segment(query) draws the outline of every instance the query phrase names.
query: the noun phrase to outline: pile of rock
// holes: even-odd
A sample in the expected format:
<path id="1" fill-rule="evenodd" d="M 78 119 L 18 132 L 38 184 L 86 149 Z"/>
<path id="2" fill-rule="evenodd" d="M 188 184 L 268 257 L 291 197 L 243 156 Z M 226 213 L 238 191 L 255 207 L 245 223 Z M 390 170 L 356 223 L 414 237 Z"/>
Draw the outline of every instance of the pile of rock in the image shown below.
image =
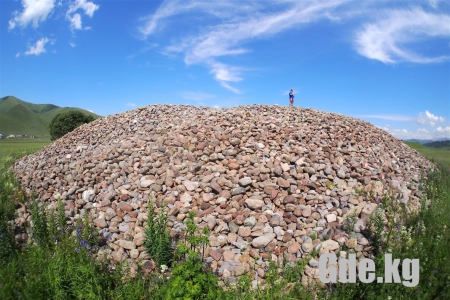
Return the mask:
<path id="1" fill-rule="evenodd" d="M 384 191 L 390 189 L 399 194 L 401 202 L 415 204 L 421 196 L 418 187 L 421 171 L 427 172 L 434 166 L 415 151 L 388 133 L 364 121 L 337 114 L 309 109 L 259 105 L 220 109 L 176 105 L 153 105 L 144 108 L 106 117 L 80 127 L 43 149 L 16 162 L 14 169 L 22 185 L 28 192 L 35 191 L 46 206 L 54 207 L 58 197 L 63 200 L 67 214 L 72 223 L 88 212 L 108 247 L 101 252 L 114 261 L 148 259 L 143 247 L 143 230 L 147 217 L 147 203 L 153 193 L 159 205 L 164 199 L 170 211 L 170 228 L 172 237 L 178 235 L 185 226 L 183 222 L 190 211 L 196 212 L 195 221 L 200 228 L 207 226 L 210 230 L 207 260 L 218 275 L 231 280 L 249 270 L 255 270 L 255 281 L 263 281 L 270 254 L 275 261 L 283 258 L 295 262 L 314 249 L 321 249 L 320 253 L 337 252 L 340 248 L 353 249 L 360 256 L 370 256 L 371 248 L 367 239 L 361 232 L 369 215 L 377 206 Z M 318 277 L 317 260 L 313 259 L 305 270 L 304 282 Z M 357 216 L 354 232 L 351 236 L 342 229 L 346 216 Z M 22 223 L 31 217 L 22 207 L 15 222 Z M 17 235 L 17 239 L 28 239 L 27 233 Z"/>

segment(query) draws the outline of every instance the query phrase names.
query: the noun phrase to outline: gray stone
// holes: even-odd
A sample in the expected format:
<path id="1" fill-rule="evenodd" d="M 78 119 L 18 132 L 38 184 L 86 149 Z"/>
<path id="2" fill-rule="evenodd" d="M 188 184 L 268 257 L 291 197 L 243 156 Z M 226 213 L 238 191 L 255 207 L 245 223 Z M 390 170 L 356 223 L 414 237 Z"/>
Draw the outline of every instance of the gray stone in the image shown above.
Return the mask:
<path id="1" fill-rule="evenodd" d="M 239 181 L 239 184 L 243 187 L 245 187 L 251 184 L 252 182 L 252 181 L 251 177 L 243 177 L 245 178 L 241 178 Z"/>
<path id="2" fill-rule="evenodd" d="M 263 200 L 256 199 L 252 199 L 250 198 L 246 200 L 245 201 L 245 202 L 249 208 L 254 210 L 262 208 L 264 205 L 265 204 Z"/>
<path id="3" fill-rule="evenodd" d="M 238 195 L 240 194 L 244 194 L 246 192 L 246 188 L 242 187 L 239 187 L 231 189 L 231 191 L 230 191 L 232 196 Z"/>
<path id="4" fill-rule="evenodd" d="M 259 248 L 267 246 L 275 237 L 276 235 L 272 233 L 273 234 L 268 234 L 255 238 L 252 242 L 252 246 L 255 248 Z"/>

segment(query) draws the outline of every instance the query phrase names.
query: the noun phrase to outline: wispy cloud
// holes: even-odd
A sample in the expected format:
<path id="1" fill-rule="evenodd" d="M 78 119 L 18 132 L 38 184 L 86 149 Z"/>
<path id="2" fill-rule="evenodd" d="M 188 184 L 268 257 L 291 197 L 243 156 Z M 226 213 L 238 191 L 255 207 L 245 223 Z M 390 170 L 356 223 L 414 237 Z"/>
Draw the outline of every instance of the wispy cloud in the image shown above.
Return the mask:
<path id="1" fill-rule="evenodd" d="M 165 26 L 165 21 L 176 15 L 191 11 L 199 12 L 215 18 L 219 22 L 205 27 L 197 34 L 185 38 L 165 48 L 167 53 L 180 52 L 184 54 L 184 60 L 186 64 L 202 64 L 207 66 L 214 77 L 222 86 L 236 93 L 240 93 L 239 89 L 230 85 L 242 80 L 242 71 L 249 68 L 229 65 L 219 61 L 219 57 L 233 56 L 251 52 L 251 49 L 244 48 L 242 44 L 250 40 L 266 38 L 286 30 L 323 19 L 334 19 L 333 14 L 334 9 L 347 2 L 347 0 L 335 0 L 331 1 L 283 1 L 273 2 L 253 1 L 245 2 L 241 5 L 236 5 L 232 2 L 220 1 L 215 2 L 207 1 L 166 1 L 159 7 L 155 13 L 144 20 L 144 24 L 139 29 L 145 38 L 153 34 Z"/>
<path id="2" fill-rule="evenodd" d="M 425 124 L 430 126 L 433 127 L 438 123 L 443 123 L 445 122 L 445 118 L 443 117 L 437 116 L 431 113 L 427 110 L 426 109 L 425 113 L 420 112 L 419 117 L 412 120 L 416 123 L 423 125 Z"/>
<path id="3" fill-rule="evenodd" d="M 37 28 L 40 22 L 44 22 L 47 18 L 49 14 L 53 11 L 55 0 L 22 0 L 23 9 L 23 10 L 20 14 L 17 10 L 13 14 L 14 17 L 9 21 L 9 29 L 14 29 L 18 25 L 22 27 L 26 27 L 30 22 L 34 28 Z"/>
<path id="4" fill-rule="evenodd" d="M 158 47 L 158 44 L 156 43 L 151 43 L 151 44 L 141 49 L 135 53 L 127 56 L 126 59 L 131 59 L 135 57 L 144 53 L 153 48 Z"/>
<path id="5" fill-rule="evenodd" d="M 93 17 L 95 11 L 99 9 L 99 5 L 96 4 L 92 2 L 85 0 L 76 0 L 76 1 L 70 4 L 69 8 L 66 13 L 66 18 L 71 24 L 71 29 L 79 30 L 83 29 L 81 15 L 80 13 L 75 13 L 79 10 L 81 10 L 85 12 L 83 13 L 91 18 Z M 84 29 L 88 30 L 91 28 L 89 27 L 85 27 Z"/>
<path id="6" fill-rule="evenodd" d="M 28 55 L 34 55 L 38 56 L 42 53 L 46 53 L 45 46 L 50 40 L 49 39 L 45 37 L 46 38 L 42 38 L 35 43 L 37 44 L 29 46 L 29 49 L 23 54 Z"/>
<path id="7" fill-rule="evenodd" d="M 376 115 L 362 115 L 358 116 L 361 118 L 378 119 L 380 119 L 394 121 L 410 121 L 413 119 L 411 118 L 403 115 L 387 114 L 378 114 Z"/>
<path id="8" fill-rule="evenodd" d="M 202 92 L 198 92 L 182 91 L 184 92 L 180 92 L 180 96 L 185 99 L 189 100 L 198 101 L 203 101 L 211 99 L 215 97 L 215 95 L 210 94 Z"/>
<path id="9" fill-rule="evenodd" d="M 312 1 L 281 0 L 276 2 L 268 1 L 246 1 L 237 6 L 234 1 L 178 0 L 165 0 L 154 13 L 140 20 L 139 32 L 144 39 L 152 35 L 157 39 L 174 24 L 183 29 L 183 24 L 175 23 L 193 19 L 201 27 L 189 26 L 190 32 L 178 38 L 174 37 L 161 53 L 173 57 L 180 53 L 187 65 L 198 64 L 206 66 L 217 81 L 224 87 L 236 93 L 240 93 L 238 83 L 244 79 L 245 72 L 253 67 L 232 64 L 230 57 L 252 53 L 251 41 L 266 39 L 295 28 L 301 29 L 324 20 L 341 23 L 351 19 L 358 22 L 362 19 L 373 20 L 363 25 L 356 23 L 357 28 L 352 39 L 358 53 L 367 58 L 381 61 L 386 64 L 399 62 L 432 63 L 447 61 L 449 57 L 447 53 L 433 56 L 414 50 L 414 46 L 425 39 L 447 38 L 450 34 L 450 15 L 438 10 L 440 3 L 436 1 L 399 5 L 397 9 L 392 9 L 393 5 L 388 5 L 383 1 L 365 1 L 355 6 L 355 2 L 347 0 Z M 200 17 L 205 22 L 199 24 Z"/>
<path id="10" fill-rule="evenodd" d="M 418 139 L 429 140 L 446 139 L 450 139 L 450 125 L 445 127 L 438 127 L 432 130 L 428 130 L 421 128 L 416 130 L 396 129 L 389 130 L 389 132 L 397 138 L 405 140 L 406 139 Z"/>
<path id="11" fill-rule="evenodd" d="M 130 102 L 126 102 L 125 105 L 125 106 L 130 107 L 135 107 L 138 106 L 134 103 Z"/>
<path id="12" fill-rule="evenodd" d="M 435 9 L 437 9 L 439 4 L 439 0 L 430 0 L 428 1 L 430 6 Z"/>
<path id="13" fill-rule="evenodd" d="M 450 16 L 445 14 L 433 13 L 425 11 L 422 8 L 416 7 L 411 9 L 388 10 L 380 14 L 379 18 L 375 22 L 364 25 L 363 29 L 357 32 L 355 44 L 358 53 L 370 59 L 378 60 L 384 63 L 397 63 L 403 61 L 417 63 L 438 63 L 449 59 L 448 53 L 445 55 L 430 57 L 423 54 L 417 53 L 410 49 L 410 45 L 416 42 L 423 41 L 424 38 L 435 38 L 440 37 L 444 38 L 450 36 Z"/>

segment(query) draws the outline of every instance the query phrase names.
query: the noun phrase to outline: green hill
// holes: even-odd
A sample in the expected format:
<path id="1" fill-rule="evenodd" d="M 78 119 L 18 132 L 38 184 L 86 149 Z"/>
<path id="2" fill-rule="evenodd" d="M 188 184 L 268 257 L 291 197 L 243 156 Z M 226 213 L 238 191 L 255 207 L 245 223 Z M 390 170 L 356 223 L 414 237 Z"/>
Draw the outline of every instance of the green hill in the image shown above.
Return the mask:
<path id="1" fill-rule="evenodd" d="M 0 133 L 5 135 L 14 134 L 23 134 L 41 136 L 39 137 L 49 136 L 49 131 L 48 127 L 50 122 L 57 114 L 72 110 L 77 110 L 89 115 L 99 118 L 100 116 L 80 108 L 61 107 L 51 104 L 35 104 L 23 101 L 13 96 L 7 96 L 0 99 Z"/>
<path id="2" fill-rule="evenodd" d="M 57 114 L 66 112 L 72 110 L 77 110 L 87 115 L 91 115 L 95 118 L 99 118 L 100 116 L 90 112 L 83 109 L 70 107 L 57 107 L 53 109 L 45 112 L 40 115 L 41 117 L 42 118 L 50 123 L 50 122 Z"/>
<path id="3" fill-rule="evenodd" d="M 424 146 L 431 148 L 445 148 L 450 149 L 450 140 L 446 140 L 442 141 L 436 141 L 424 144 Z"/>

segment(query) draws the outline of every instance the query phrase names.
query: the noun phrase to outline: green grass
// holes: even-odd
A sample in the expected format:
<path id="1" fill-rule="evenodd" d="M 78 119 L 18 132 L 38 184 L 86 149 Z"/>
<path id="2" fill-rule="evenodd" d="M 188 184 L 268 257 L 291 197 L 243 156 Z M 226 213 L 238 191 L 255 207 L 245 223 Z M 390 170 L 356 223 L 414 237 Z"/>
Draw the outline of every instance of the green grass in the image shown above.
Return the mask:
<path id="1" fill-rule="evenodd" d="M 387 228 L 382 234 L 376 232 L 372 232 L 372 245 L 380 249 L 375 261 L 376 266 L 375 277 L 384 277 L 384 253 L 391 253 L 394 259 L 419 259 L 419 284 L 414 287 L 407 287 L 402 284 L 379 284 L 375 281 L 369 284 L 358 282 L 354 284 L 337 284 L 335 292 L 331 295 L 325 295 L 329 299 L 450 299 L 450 175 L 441 164 L 440 169 L 436 172 L 429 174 L 425 187 L 420 212 L 414 214 L 406 211 L 402 205 L 398 205 L 392 198 L 384 198 L 381 212 L 386 210 Z M 373 214 L 372 219 L 378 228 L 384 226 L 382 215 Z M 402 267 L 401 262 L 399 266 L 401 281 Z"/>
<path id="2" fill-rule="evenodd" d="M 20 153 L 24 154 L 33 153 L 50 144 L 51 142 L 49 137 L 41 139 L 0 139 L 0 152 L 4 155 L 8 153 L 10 154 L 14 153 L 17 155 Z"/>
<path id="3" fill-rule="evenodd" d="M 138 268 L 135 278 L 127 276 L 129 268 L 125 265 L 112 266 L 108 260 L 103 261 L 92 259 L 96 252 L 97 241 L 91 223 L 87 220 L 72 227 L 64 225 L 61 206 L 52 213 L 43 213 L 21 192 L 10 168 L 16 159 L 43 146 L 48 142 L 29 144 L 25 140 L 0 144 L 0 299 L 216 299 L 407 299 L 450 299 L 450 293 L 450 207 L 450 174 L 443 169 L 429 175 L 428 182 L 423 182 L 422 189 L 424 196 L 420 213 L 410 214 L 391 197 L 384 197 L 382 206 L 387 222 L 383 224 L 380 215 L 374 214 L 372 218 L 375 229 L 386 228 L 383 232 L 379 230 L 369 232 L 370 241 L 378 250 L 376 276 L 383 276 L 383 253 L 392 253 L 394 258 L 420 259 L 420 271 L 419 284 L 415 287 L 406 287 L 401 284 L 371 284 L 357 283 L 337 284 L 326 289 L 315 287 L 302 287 L 300 274 L 310 258 L 305 258 L 296 264 L 282 267 L 271 261 L 266 272 L 267 287 L 252 289 L 253 270 L 239 278 L 235 285 L 228 286 L 226 291 L 217 285 L 212 273 L 204 268 L 201 261 L 203 246 L 207 233 L 198 231 L 193 222 L 188 223 L 186 246 L 180 245 L 181 255 L 176 255 L 167 273 L 156 272 L 145 277 Z M 8 222 L 14 218 L 14 207 L 17 202 L 24 203 L 30 208 L 35 207 L 32 214 L 36 239 L 31 243 L 16 244 L 11 226 Z M 163 213 L 154 218 L 167 218 Z"/>
<path id="4" fill-rule="evenodd" d="M 425 157 L 430 160 L 433 161 L 433 160 L 442 164 L 448 168 L 450 171 L 450 149 L 442 148 L 430 148 L 416 142 L 403 142 L 406 144 L 417 151 Z"/>

